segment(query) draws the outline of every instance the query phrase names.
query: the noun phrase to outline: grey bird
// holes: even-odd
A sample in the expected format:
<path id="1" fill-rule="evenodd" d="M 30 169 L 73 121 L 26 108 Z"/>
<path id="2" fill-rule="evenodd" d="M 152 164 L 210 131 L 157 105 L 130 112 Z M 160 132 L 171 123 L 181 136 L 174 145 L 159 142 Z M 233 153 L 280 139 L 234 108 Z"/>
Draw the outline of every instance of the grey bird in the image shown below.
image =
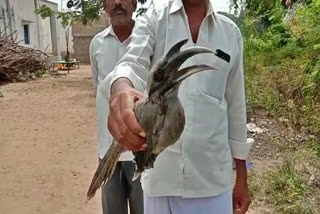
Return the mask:
<path id="1" fill-rule="evenodd" d="M 168 53 L 158 60 L 152 68 L 147 81 L 147 87 L 148 97 L 144 100 L 136 102 L 134 110 L 137 120 L 146 133 L 147 150 L 143 151 L 133 152 L 135 157 L 136 171 L 133 179 L 135 179 L 146 169 L 152 168 L 158 155 L 169 146 L 174 144 L 180 137 L 184 129 L 185 121 L 185 116 L 183 107 L 178 97 L 179 86 L 182 81 L 193 74 L 207 70 L 218 70 L 217 68 L 206 65 L 195 65 L 178 70 L 183 63 L 189 58 L 197 54 L 204 53 L 213 53 L 210 49 L 202 47 L 191 47 L 180 51 L 181 47 L 189 40 L 182 40 L 173 46 Z M 87 193 L 87 200 L 89 200 L 94 196 L 97 189 L 101 187 L 112 175 L 121 153 L 126 150 L 120 145 L 113 141 L 105 156 L 99 165 L 95 173 Z"/>

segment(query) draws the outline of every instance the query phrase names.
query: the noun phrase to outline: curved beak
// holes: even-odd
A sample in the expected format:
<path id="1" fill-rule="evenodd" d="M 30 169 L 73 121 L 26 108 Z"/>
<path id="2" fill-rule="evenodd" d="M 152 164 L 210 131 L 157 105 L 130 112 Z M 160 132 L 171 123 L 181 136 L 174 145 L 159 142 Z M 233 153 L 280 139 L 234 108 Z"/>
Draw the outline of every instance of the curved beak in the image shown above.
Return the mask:
<path id="1" fill-rule="evenodd" d="M 217 54 L 211 50 L 207 48 L 198 46 L 192 47 L 187 48 L 181 51 L 181 47 L 189 41 L 187 39 L 181 41 L 177 43 L 169 50 L 167 54 L 160 59 L 155 65 L 153 70 L 153 74 L 161 74 L 162 79 L 160 83 L 155 85 L 149 89 L 149 96 L 153 95 L 155 96 L 162 95 L 188 77 L 196 73 L 201 72 L 207 70 L 220 70 L 214 67 L 206 65 L 195 65 L 179 70 L 180 66 L 188 59 L 193 56 L 199 54 L 206 53 Z M 152 86 L 152 82 L 150 85 Z"/>
<path id="2" fill-rule="evenodd" d="M 159 94 L 162 95 L 191 75 L 207 70 L 214 71 L 221 70 L 217 68 L 212 66 L 206 65 L 195 65 L 184 68 L 180 70 L 178 70 L 183 63 L 189 58 L 195 55 L 203 53 L 214 53 L 213 51 L 207 48 L 203 47 L 192 47 L 184 50 L 175 55 L 170 59 L 168 59 L 168 63 L 164 68 L 164 72 L 168 72 L 167 77 L 165 81 L 163 86 L 159 89 Z"/>
<path id="3" fill-rule="evenodd" d="M 172 75 L 172 82 L 176 83 L 176 84 L 182 81 L 188 77 L 192 75 L 203 71 L 210 70 L 221 70 L 216 67 L 205 65 L 196 65 L 188 67 L 187 67 L 180 70 L 176 72 Z"/>
<path id="4" fill-rule="evenodd" d="M 168 57 L 167 58 L 168 63 L 164 66 L 164 70 L 167 74 L 164 75 L 170 77 L 170 74 L 178 70 L 183 63 L 189 58 L 195 55 L 205 53 L 214 53 L 213 51 L 207 48 L 203 47 L 191 47 L 183 50 L 182 51 Z"/>

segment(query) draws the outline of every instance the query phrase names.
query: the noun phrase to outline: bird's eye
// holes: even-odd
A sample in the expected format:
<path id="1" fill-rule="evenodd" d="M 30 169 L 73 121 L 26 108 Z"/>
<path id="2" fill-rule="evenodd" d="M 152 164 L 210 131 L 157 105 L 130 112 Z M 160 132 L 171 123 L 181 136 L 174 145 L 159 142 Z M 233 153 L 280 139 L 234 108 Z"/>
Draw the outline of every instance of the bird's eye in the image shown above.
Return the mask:
<path id="1" fill-rule="evenodd" d="M 157 82 L 161 82 L 163 80 L 164 76 L 162 71 L 156 71 L 154 74 L 154 80 Z"/>

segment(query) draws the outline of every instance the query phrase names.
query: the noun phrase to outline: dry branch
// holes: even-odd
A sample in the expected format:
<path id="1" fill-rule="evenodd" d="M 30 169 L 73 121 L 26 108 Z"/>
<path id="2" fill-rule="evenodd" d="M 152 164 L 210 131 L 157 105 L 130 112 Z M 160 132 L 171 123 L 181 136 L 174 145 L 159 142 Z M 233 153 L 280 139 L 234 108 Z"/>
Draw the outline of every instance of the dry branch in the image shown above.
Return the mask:
<path id="1" fill-rule="evenodd" d="M 20 41 L 17 42 L 17 35 L 15 38 L 11 35 L 7 36 L 0 32 L 0 82 L 4 82 L 19 81 L 25 80 L 35 75 L 37 71 L 46 69 L 46 65 L 45 63 L 48 56 L 47 54 L 39 50 L 34 49 L 26 47 L 19 45 Z"/>

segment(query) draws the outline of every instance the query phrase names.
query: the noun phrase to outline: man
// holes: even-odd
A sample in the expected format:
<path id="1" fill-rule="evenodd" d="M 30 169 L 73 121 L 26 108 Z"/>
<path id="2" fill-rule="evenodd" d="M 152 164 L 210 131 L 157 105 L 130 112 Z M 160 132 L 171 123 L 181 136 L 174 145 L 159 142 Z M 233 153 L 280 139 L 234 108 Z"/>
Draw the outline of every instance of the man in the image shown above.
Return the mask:
<path id="1" fill-rule="evenodd" d="M 208 0 L 169 0 L 165 4 L 148 11 L 145 16 L 137 22 L 128 51 L 113 71 L 106 78 L 102 83 L 108 90 L 104 93 L 108 96 L 110 107 L 110 113 L 108 119 L 108 126 L 111 133 L 116 140 L 127 149 L 135 151 L 147 148 L 144 131 L 138 123 L 133 111 L 134 102 L 146 96 L 140 92 L 145 89 L 148 72 L 151 66 L 176 43 L 184 39 L 190 40 L 183 48 L 195 45 L 203 46 L 215 50 L 220 49 L 218 57 L 212 54 L 203 54 L 191 58 L 181 66 L 185 67 L 195 64 L 205 64 L 219 67 L 221 71 L 205 72 L 197 74 L 185 80 L 180 87 L 179 97 L 184 107 L 186 118 L 185 130 L 179 140 L 160 154 L 155 162 L 154 168 L 146 170 L 141 179 L 144 192 L 144 209 L 147 214 L 217 214 L 246 213 L 250 203 L 250 197 L 248 191 L 246 166 L 245 162 L 251 146 L 246 137 L 246 112 L 243 67 L 243 47 L 241 33 L 235 24 L 229 19 L 214 12 L 212 3 Z M 236 170 L 235 184 L 232 190 L 232 158 L 235 162 Z"/>
<path id="2" fill-rule="evenodd" d="M 130 42 L 130 35 L 135 23 L 132 19 L 132 15 L 136 8 L 136 0 L 104 0 L 104 9 L 109 16 L 111 21 L 111 26 L 106 29 L 95 36 L 91 42 L 90 47 L 90 54 L 93 84 L 96 95 L 96 102 L 97 112 L 99 159 L 103 158 L 112 141 L 112 137 L 108 131 L 106 120 L 107 122 L 108 109 L 104 108 L 109 104 L 99 90 L 101 81 L 111 72 L 118 61 L 126 51 L 127 47 Z M 132 182 L 135 169 L 134 163 L 132 162 L 133 156 L 131 152 L 127 152 L 122 154 L 112 177 L 102 189 L 102 208 L 104 214 L 128 214 L 128 201 L 131 214 L 143 214 L 143 195 L 141 185 L 139 180 Z"/>

